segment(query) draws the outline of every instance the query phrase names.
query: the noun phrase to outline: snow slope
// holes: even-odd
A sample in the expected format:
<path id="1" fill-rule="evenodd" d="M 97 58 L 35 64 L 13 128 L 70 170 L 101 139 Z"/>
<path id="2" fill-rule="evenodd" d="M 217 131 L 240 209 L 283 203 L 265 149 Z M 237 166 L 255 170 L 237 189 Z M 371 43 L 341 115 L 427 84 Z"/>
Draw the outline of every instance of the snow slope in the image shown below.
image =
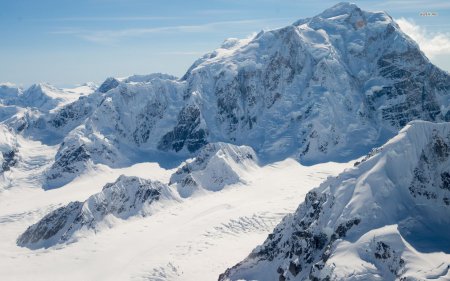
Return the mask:
<path id="1" fill-rule="evenodd" d="M 329 179 L 307 194 L 305 200 L 293 214 L 286 216 L 262 245 L 255 248 L 247 258 L 222 274 L 220 280 L 450 280 L 450 241 L 448 235 L 450 231 L 450 123 L 440 123 L 436 124 L 420 121 L 415 121 L 406 126 L 403 130 L 369 158 L 334 178 Z"/>

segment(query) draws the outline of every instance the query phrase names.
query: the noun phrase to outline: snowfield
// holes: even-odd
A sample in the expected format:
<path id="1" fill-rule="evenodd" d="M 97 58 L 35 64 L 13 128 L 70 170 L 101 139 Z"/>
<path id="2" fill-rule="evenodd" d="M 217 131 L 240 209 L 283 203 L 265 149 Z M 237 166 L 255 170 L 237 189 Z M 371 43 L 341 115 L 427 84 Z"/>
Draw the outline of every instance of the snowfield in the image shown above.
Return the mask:
<path id="1" fill-rule="evenodd" d="M 83 201 L 91 195 L 100 191 L 103 185 L 122 174 L 167 182 L 173 170 L 166 170 L 153 163 L 138 164 L 126 169 L 112 169 L 102 166 L 97 171 L 83 175 L 73 182 L 61 188 L 47 191 L 31 187 L 19 187 L 0 193 L 0 261 L 1 280 L 215 280 L 226 268 L 244 258 L 254 247 L 262 242 L 284 215 L 293 211 L 308 191 L 330 176 L 336 175 L 353 164 L 326 163 L 308 167 L 302 166 L 293 160 L 287 160 L 260 168 L 254 167 L 248 171 L 244 179 L 247 184 L 239 183 L 222 190 L 188 198 L 179 203 L 175 202 L 164 206 L 162 210 L 146 217 L 136 216 L 125 221 L 118 219 L 109 221 L 110 225 L 93 235 L 90 231 L 79 233 L 76 242 L 35 250 L 17 246 L 15 241 L 26 229 L 50 211 L 75 200 Z"/>

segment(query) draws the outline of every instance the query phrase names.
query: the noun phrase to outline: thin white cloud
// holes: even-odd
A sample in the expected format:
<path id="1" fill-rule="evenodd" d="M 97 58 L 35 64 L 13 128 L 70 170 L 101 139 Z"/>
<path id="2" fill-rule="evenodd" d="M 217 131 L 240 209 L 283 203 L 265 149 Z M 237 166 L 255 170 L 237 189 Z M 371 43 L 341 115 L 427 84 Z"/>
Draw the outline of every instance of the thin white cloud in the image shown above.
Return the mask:
<path id="1" fill-rule="evenodd" d="M 183 16 L 110 16 L 88 17 L 64 17 L 28 19 L 32 21 L 47 22 L 127 22 L 140 21 L 173 20 L 177 20 L 196 19 L 197 15 L 206 16 L 234 15 L 244 13 L 240 10 L 222 9 L 207 9 L 203 10 L 198 10 L 194 14 Z"/>
<path id="2" fill-rule="evenodd" d="M 187 56 L 198 55 L 202 55 L 208 52 L 206 51 L 202 52 L 198 51 L 168 51 L 166 52 L 162 52 L 159 54 L 166 55 L 172 55 Z"/>
<path id="3" fill-rule="evenodd" d="M 120 21 L 118 22 L 133 21 L 146 21 L 163 20 L 186 19 L 186 17 L 179 17 L 159 16 L 132 16 L 128 17 L 67 17 L 55 18 L 35 19 L 31 19 L 35 21 L 56 22 L 113 22 Z"/>
<path id="4" fill-rule="evenodd" d="M 111 30 L 98 30 L 76 29 L 71 28 L 69 29 L 61 29 L 50 32 L 51 34 L 62 35 L 72 35 L 91 42 L 102 43 L 107 43 L 120 41 L 121 39 L 133 37 L 140 37 L 151 34 L 162 33 L 186 33 L 213 32 L 218 29 L 225 28 L 229 28 L 230 26 L 243 25 L 247 26 L 251 24 L 258 26 L 283 20 L 286 20 L 283 18 L 273 18 L 269 19 L 252 19 L 246 20 L 224 21 L 212 22 L 203 24 L 195 25 L 161 26 L 163 27 L 136 28 Z"/>
<path id="5" fill-rule="evenodd" d="M 438 55 L 450 54 L 450 33 L 432 32 L 425 27 L 422 27 L 418 25 L 412 20 L 401 18 L 396 20 L 402 31 L 408 35 L 414 40 L 418 43 L 421 49 L 428 57 L 432 58 Z"/>

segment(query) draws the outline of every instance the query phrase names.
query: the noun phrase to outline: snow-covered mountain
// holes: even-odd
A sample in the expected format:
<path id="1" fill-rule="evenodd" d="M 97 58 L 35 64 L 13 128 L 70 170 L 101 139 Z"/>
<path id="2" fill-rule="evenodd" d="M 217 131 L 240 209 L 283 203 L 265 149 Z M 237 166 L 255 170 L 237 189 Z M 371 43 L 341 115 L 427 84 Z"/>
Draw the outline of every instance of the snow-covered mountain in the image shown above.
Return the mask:
<path id="1" fill-rule="evenodd" d="M 62 108 L 69 107 L 80 98 L 87 96 L 95 92 L 97 87 L 93 83 L 89 83 L 73 88 L 60 89 L 46 83 L 35 84 L 24 90 L 11 84 L 0 84 L 0 121 L 16 131 L 18 133 L 24 134 L 24 136 L 36 139 L 44 139 L 43 135 L 47 136 L 46 123 L 48 118 L 54 115 L 58 115 Z M 56 127 L 53 131 L 57 131 Z"/>
<path id="2" fill-rule="evenodd" d="M 4 137 L 0 139 L 0 154 L 2 154 L 3 171 L 9 170 L 14 165 L 23 160 L 29 162 L 20 164 L 24 170 L 34 165 L 45 166 L 50 163 L 47 158 L 45 163 L 41 163 L 37 160 L 30 159 L 30 155 L 36 154 L 34 152 L 26 151 L 29 155 L 22 155 L 24 159 L 19 159 L 18 155 L 20 154 L 18 137 L 24 143 L 35 140 L 42 141 L 45 146 L 60 144 L 62 139 L 61 134 L 66 134 L 67 132 L 58 131 L 57 126 L 53 126 L 54 130 L 48 130 L 46 124 L 46 120 L 52 116 L 57 116 L 64 115 L 64 109 L 66 105 L 70 108 L 74 106 L 80 100 L 86 98 L 96 90 L 96 86 L 92 82 L 78 87 L 72 88 L 59 89 L 46 83 L 34 84 L 25 90 L 10 83 L 0 84 L 0 134 Z M 10 186 L 16 186 L 13 182 L 14 175 L 5 176 L 2 172 L 3 179 L 0 183 L 0 187 Z M 45 185 L 45 181 L 40 181 L 39 186 Z M 65 116 L 72 119 L 76 116 Z M 14 144 L 10 141 L 14 138 Z M 56 156 L 53 153 L 51 157 Z"/>
<path id="3" fill-rule="evenodd" d="M 354 168 L 326 181 L 317 188 L 309 192 L 294 214 L 286 216 L 262 245 L 257 247 L 245 260 L 228 270 L 221 276 L 219 280 L 425 280 L 434 279 L 445 280 L 449 269 L 450 243 L 448 236 L 450 229 L 450 124 L 415 121 L 406 126 L 399 134 Z"/>
<path id="4" fill-rule="evenodd" d="M 38 222 L 27 229 L 17 240 L 18 245 L 33 248 L 49 247 L 59 243 L 76 240 L 76 234 L 80 231 L 96 231 L 111 224 L 115 218 L 126 219 L 135 215 L 150 215 L 156 208 L 154 205 L 158 203 L 161 205 L 161 201 L 173 200 L 177 200 L 178 196 L 166 185 L 160 182 L 142 179 L 137 177 L 120 176 L 114 183 L 110 183 L 105 185 L 100 193 L 90 196 L 86 201 L 82 202 L 76 201 L 55 210 L 47 215 Z"/>
<path id="5" fill-rule="evenodd" d="M 78 99 L 80 95 L 87 94 L 90 92 L 95 92 L 94 85 L 86 86 L 88 89 L 80 87 L 73 89 L 59 89 L 47 83 L 32 84 L 28 89 L 24 90 L 13 85 L 4 84 L 0 85 L 0 103 L 3 105 L 14 105 L 26 108 L 35 108 L 41 111 L 46 112 L 69 103 L 73 102 Z"/>
<path id="6" fill-rule="evenodd" d="M 60 136 L 62 142 L 56 161 L 61 157 L 66 158 L 75 151 L 84 150 L 89 157 L 81 158 L 116 167 L 135 163 L 141 155 L 169 152 L 186 158 L 209 142 L 224 142 L 251 146 L 265 163 L 291 157 L 307 164 L 328 161 L 347 161 L 363 155 L 372 148 L 383 143 L 411 120 L 445 121 L 450 119 L 449 103 L 450 76 L 430 63 L 413 40 L 403 33 L 393 19 L 384 12 L 365 12 L 353 4 L 341 3 L 318 15 L 277 30 L 263 31 L 252 38 L 243 40 L 229 39 L 218 49 L 196 61 L 181 79 L 161 74 L 123 78 L 109 78 L 92 94 L 62 108 L 57 112 L 35 122 L 41 130 L 50 131 Z M 55 170 L 49 171 L 50 177 L 64 177 L 56 162 Z"/>
<path id="7" fill-rule="evenodd" d="M 18 99 L 21 94 L 21 90 L 14 85 L 10 83 L 3 83 L 5 84 L 0 84 L 0 104 L 5 106 L 16 103 Z"/>
<path id="8" fill-rule="evenodd" d="M 98 163 L 106 164 L 112 167 L 124 167 L 136 162 L 149 161 L 144 157 L 153 148 L 157 147 L 159 141 L 166 133 L 167 128 L 172 128 L 175 124 L 182 102 L 182 97 L 178 94 L 180 87 L 180 83 L 173 80 L 167 80 L 165 76 L 155 76 L 148 83 L 121 83 L 116 87 L 109 90 L 106 94 L 100 91 L 107 81 L 101 85 L 98 92 L 82 98 L 48 117 L 45 123 L 45 129 L 63 138 L 53 165 L 47 172 L 48 186 L 59 186 L 71 180 L 90 165 Z M 186 119 L 183 126 L 188 128 L 196 126 L 195 120 Z M 200 148 L 204 143 L 198 144 L 188 139 L 183 139 L 183 143 Z M 190 112 L 192 108 L 188 106 L 185 111 Z"/>
<path id="9" fill-rule="evenodd" d="M 300 20 L 284 28 L 261 32 L 249 39 L 228 39 L 219 48 L 197 60 L 182 78 L 160 73 L 107 79 L 98 87 L 91 83 L 68 89 L 60 89 L 44 83 L 34 85 L 25 90 L 10 84 L 0 84 L 0 255 L 0 278 L 44 280 L 55 279 L 86 280 L 212 280 L 222 273 L 219 280 L 422 280 L 426 279 L 449 280 L 450 187 L 450 122 L 450 99 L 450 75 L 431 64 L 414 41 L 405 34 L 387 13 L 363 11 L 353 4 L 340 3 L 314 17 Z M 244 261 L 227 270 L 260 243 Z M 265 238 L 285 215 L 295 211 L 280 223 L 264 242 Z M 336 176 L 360 157 L 355 166 Z"/>
<path id="10" fill-rule="evenodd" d="M 229 40 L 219 49 L 197 61 L 183 78 L 187 84 L 187 96 L 198 104 L 206 122 L 210 138 L 218 138 L 228 142 L 244 143 L 251 146 L 264 157 L 274 158 L 292 156 L 304 162 L 352 159 L 366 152 L 377 143 L 386 141 L 408 122 L 415 119 L 444 120 L 448 110 L 450 82 L 449 75 L 433 66 L 419 49 L 418 45 L 402 32 L 392 18 L 384 12 L 363 12 L 355 4 L 341 3 L 312 18 L 297 21 L 292 25 L 276 30 L 260 32 L 256 37 L 248 40 Z"/>
<path id="11" fill-rule="evenodd" d="M 252 148 L 244 146 L 239 146 L 223 143 L 211 143 L 204 146 L 199 152 L 195 158 L 181 166 L 170 178 L 170 185 L 175 185 L 181 197 L 189 197 L 196 191 L 201 190 L 218 191 L 225 187 L 223 186 L 234 184 L 242 181 L 243 175 L 248 169 L 254 168 L 257 164 L 257 157 Z"/>
<path id="12" fill-rule="evenodd" d="M 115 182 L 106 184 L 100 193 L 93 195 L 83 202 L 72 202 L 66 206 L 57 209 L 48 214 L 35 224 L 29 227 L 17 240 L 18 245 L 32 248 L 49 247 L 59 243 L 64 243 L 73 240 L 75 233 L 81 230 L 98 230 L 104 225 L 108 225 L 109 216 L 125 219 L 136 214 L 148 215 L 150 205 L 154 208 L 154 202 L 173 200 L 177 201 L 191 196 L 194 192 L 205 191 L 218 191 L 229 185 L 244 182 L 243 178 L 250 168 L 257 169 L 257 159 L 254 151 L 249 147 L 220 143 L 214 143 L 205 145 L 196 157 L 185 162 L 170 178 L 169 186 L 160 182 L 133 177 L 120 176 Z M 75 157 L 87 157 L 85 150 L 75 152 L 70 159 L 64 159 L 69 163 L 82 163 Z M 10 157 L 5 159 L 5 168 L 14 159 Z M 76 170 L 76 166 L 66 165 Z"/>

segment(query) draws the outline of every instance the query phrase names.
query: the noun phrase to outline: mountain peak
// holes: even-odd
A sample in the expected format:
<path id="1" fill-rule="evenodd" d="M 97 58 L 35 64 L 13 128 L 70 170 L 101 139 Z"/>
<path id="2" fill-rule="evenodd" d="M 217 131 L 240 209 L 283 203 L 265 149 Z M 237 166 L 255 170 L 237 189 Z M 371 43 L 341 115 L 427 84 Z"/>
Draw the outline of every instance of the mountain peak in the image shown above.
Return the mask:
<path id="1" fill-rule="evenodd" d="M 345 2 L 341 2 L 327 9 L 323 12 L 322 11 L 321 15 L 339 15 L 344 13 L 348 14 L 353 12 L 356 11 L 361 11 L 361 10 L 355 3 Z"/>
<path id="2" fill-rule="evenodd" d="M 101 93 L 105 93 L 112 89 L 116 88 L 119 84 L 121 82 L 117 79 L 113 77 L 108 77 L 99 87 L 97 90 Z"/>
<path id="3" fill-rule="evenodd" d="M 359 8 L 356 4 L 347 2 L 341 2 L 317 15 L 311 18 L 301 19 L 294 23 L 295 26 L 306 24 L 316 30 L 323 29 L 328 32 L 342 32 L 344 26 L 357 30 L 370 25 L 371 30 L 383 30 L 387 25 L 392 24 L 397 27 L 396 24 L 390 15 L 383 11 L 366 11 Z M 338 30 L 333 30 L 336 26 Z"/>

